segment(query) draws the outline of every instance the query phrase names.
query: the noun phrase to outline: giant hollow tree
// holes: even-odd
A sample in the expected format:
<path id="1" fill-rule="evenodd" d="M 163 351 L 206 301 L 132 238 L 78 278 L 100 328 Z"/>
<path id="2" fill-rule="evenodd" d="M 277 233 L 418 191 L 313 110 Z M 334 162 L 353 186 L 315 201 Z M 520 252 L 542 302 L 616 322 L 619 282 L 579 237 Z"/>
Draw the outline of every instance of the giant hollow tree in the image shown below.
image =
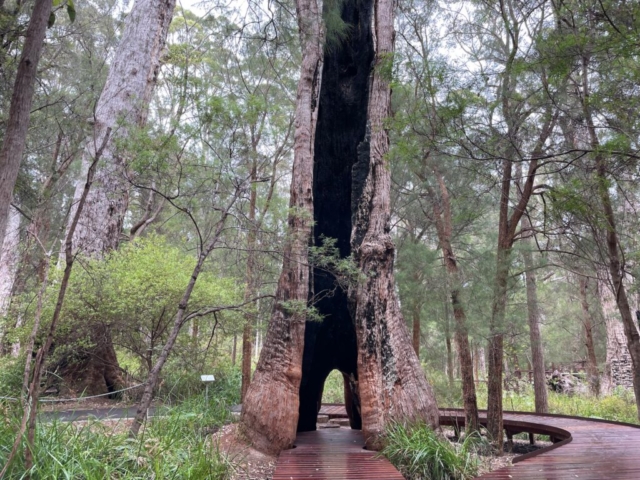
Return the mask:
<path id="1" fill-rule="evenodd" d="M 73 238 L 73 247 L 75 252 L 98 259 L 119 246 L 124 219 L 127 211 L 130 186 L 126 174 L 127 165 L 117 146 L 128 135 L 130 128 L 144 125 L 148 115 L 148 106 L 152 96 L 161 64 L 161 57 L 175 6 L 175 0 L 136 0 L 125 21 L 123 34 L 113 58 L 105 84 L 95 108 L 92 132 L 87 140 L 82 161 L 84 170 L 88 169 L 98 147 L 103 145 L 101 158 L 96 170 L 94 182 L 81 212 Z M 84 353 L 76 352 L 76 359 L 72 362 L 62 359 L 67 378 L 73 378 L 75 386 L 90 393 L 103 393 L 117 390 L 123 384 L 108 324 L 87 325 L 87 331 L 80 334 L 89 337 L 91 346 L 84 349 Z M 74 197 L 74 206 L 82 194 L 84 182 L 79 180 Z"/>
<path id="2" fill-rule="evenodd" d="M 421 368 L 399 307 L 393 272 L 394 250 L 390 228 L 390 171 L 386 163 L 389 139 L 384 123 L 390 115 L 390 83 L 393 61 L 393 2 L 389 0 L 346 0 L 342 2 L 324 2 L 322 15 L 315 0 L 296 1 L 303 57 L 297 97 L 288 240 L 284 250 L 283 268 L 276 292 L 276 300 L 257 368 L 244 401 L 240 428 L 245 437 L 259 450 L 273 453 L 292 446 L 298 431 L 315 430 L 325 379 L 334 368 L 341 372 L 345 381 L 345 402 L 352 428 L 362 428 L 368 448 L 379 448 L 380 437 L 389 421 L 421 420 L 436 428 L 439 420 L 435 398 Z M 333 269 L 310 266 L 309 244 L 321 248 L 328 240 L 352 268 Z M 325 20 L 328 41 L 325 45 Z M 342 274 L 351 269 L 355 274 Z"/>

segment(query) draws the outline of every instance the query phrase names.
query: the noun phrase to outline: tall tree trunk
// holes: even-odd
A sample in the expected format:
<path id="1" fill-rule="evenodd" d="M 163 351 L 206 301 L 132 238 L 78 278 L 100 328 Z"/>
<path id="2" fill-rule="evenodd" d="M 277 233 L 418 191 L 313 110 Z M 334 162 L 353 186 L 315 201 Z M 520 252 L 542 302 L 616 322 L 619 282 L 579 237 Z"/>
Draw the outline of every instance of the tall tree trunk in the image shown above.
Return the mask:
<path id="1" fill-rule="evenodd" d="M 317 136 L 315 145 L 316 169 L 301 178 L 296 168 L 300 156 L 295 155 L 292 202 L 320 194 L 314 212 L 314 244 L 322 233 L 335 240 L 341 256 L 349 252 L 363 275 L 349 286 L 349 304 L 342 290 L 336 290 L 331 276 L 314 273 L 311 292 L 307 290 L 308 270 L 299 273 L 287 259 L 305 256 L 307 251 L 292 243 L 294 249 L 287 255 L 277 293 L 277 301 L 257 368 L 245 400 L 241 427 L 254 445 L 261 450 L 276 451 L 291 444 L 295 437 L 295 419 L 299 430 L 314 429 L 323 382 L 333 367 L 342 371 L 348 393 L 352 425 L 361 424 L 369 448 L 378 448 L 381 434 L 390 419 L 422 419 L 435 426 L 438 422 L 437 406 L 411 344 L 411 338 L 400 312 L 394 286 L 393 269 L 394 247 L 389 235 L 389 172 L 382 159 L 388 149 L 388 137 L 382 122 L 389 116 L 389 87 L 384 73 L 390 65 L 393 30 L 392 2 L 350 2 L 342 6 L 342 20 L 355 26 L 349 38 L 325 52 Z M 303 68 L 299 87 L 311 92 L 322 49 L 317 49 L 318 56 L 309 64 L 307 44 L 320 37 L 316 5 L 298 1 L 298 12 L 303 41 Z M 316 303 L 318 312 L 325 316 L 320 324 L 299 325 L 304 316 L 282 309 L 282 300 L 294 299 L 299 305 L 309 299 L 301 295 L 306 290 L 310 298 L 324 291 L 326 286 L 334 295 L 328 302 L 326 297 Z M 304 190 L 305 198 L 294 187 L 313 177 L 313 190 Z M 298 141 L 297 129 L 295 147 L 314 154 L 313 145 Z M 297 108 L 309 108 L 311 98 L 299 95 Z M 370 84 L 366 80 L 372 71 L 371 58 L 374 52 L 377 56 Z M 312 156 L 300 164 L 312 169 Z M 302 345 L 304 349 L 301 379 L 299 365 Z M 334 193 L 333 197 L 320 189 L 321 184 Z M 299 405 L 299 419 L 290 412 Z M 330 223 L 331 208 L 339 212 Z M 373 25 L 370 19 L 373 6 L 376 10 Z M 361 99 L 363 91 L 368 91 L 368 98 Z M 291 390 L 300 385 L 300 393 Z M 376 33 L 373 45 L 372 26 Z M 304 346 L 300 336 L 304 331 Z M 293 232 L 306 233 L 299 228 Z"/>
<path id="2" fill-rule="evenodd" d="M 615 217 L 608 185 L 607 172 L 607 162 L 601 149 L 592 115 L 590 103 L 589 74 L 589 58 L 583 55 L 582 60 L 582 105 L 591 147 L 595 154 L 595 160 L 597 189 L 604 215 L 605 225 L 607 262 L 614 295 L 622 321 L 627 342 L 627 346 L 632 362 L 632 371 L 633 385 L 638 413 L 638 417 L 640 420 L 640 334 L 636 325 L 627 296 L 623 280 L 623 270 L 624 266 L 621 260 L 621 254 Z"/>
<path id="3" fill-rule="evenodd" d="M 584 331 L 584 337 L 587 356 L 587 365 L 586 369 L 592 391 L 595 395 L 599 394 L 599 387 L 600 383 L 599 379 L 593 332 L 594 326 L 592 316 L 589 307 L 589 278 L 585 276 L 579 276 L 579 289 L 581 301 L 581 306 L 583 315 L 582 319 Z"/>
<path id="4" fill-rule="evenodd" d="M 299 411 L 299 391 L 302 374 L 302 360 L 309 288 L 308 246 L 311 239 L 311 225 L 313 217 L 313 177 L 314 141 L 318 111 L 317 107 L 322 73 L 322 60 L 323 28 L 319 6 L 316 0 L 296 0 L 296 7 L 302 52 L 302 63 L 298 84 L 295 116 L 294 159 L 290 194 L 289 233 L 284 249 L 283 266 L 276 292 L 276 298 L 265 341 L 253 379 L 244 398 L 241 421 L 241 428 L 245 436 L 257 449 L 267 452 L 276 452 L 292 446 L 296 436 Z"/>
<path id="5" fill-rule="evenodd" d="M 146 121 L 150 102 L 161 64 L 161 55 L 172 18 L 176 0 L 136 0 L 131 11 L 126 19 L 122 38 L 115 53 L 105 84 L 95 109 L 93 133 L 87 141 L 83 157 L 83 170 L 91 162 L 97 145 L 101 145 L 108 131 L 112 132 L 108 140 L 96 173 L 95 184 L 90 192 L 72 241 L 76 252 L 97 258 L 118 247 L 125 215 L 128 207 L 129 187 L 125 161 L 117 150 L 117 142 L 126 138 L 131 126 L 142 126 Z M 75 362 L 74 368 L 96 372 L 93 378 L 101 378 L 100 372 L 105 372 L 103 385 L 94 385 L 93 391 L 116 391 L 123 383 L 108 325 L 94 331 L 91 340 L 94 346 L 80 362 Z M 75 199 L 82 193 L 82 184 L 77 184 Z M 97 363 L 93 359 L 103 359 Z"/>
<path id="6" fill-rule="evenodd" d="M 21 215 L 16 209 L 12 207 L 9 212 L 9 218 L 3 241 L 1 245 L 0 268 L 0 318 L 7 313 L 10 302 L 17 271 L 19 254 L 20 231 Z M 0 341 L 2 334 L 0 331 Z"/>
<path id="7" fill-rule="evenodd" d="M 523 252 L 522 252 L 525 268 L 525 276 L 527 299 L 527 305 L 530 345 L 532 354 L 531 359 L 533 374 L 534 385 L 535 409 L 536 413 L 548 413 L 547 388 L 542 340 L 540 330 L 540 317 L 537 292 L 536 277 L 530 248 L 531 244 L 530 240 L 526 240 Z M 523 230 L 531 230 L 531 225 L 529 219 L 525 216 L 522 220 L 522 226 Z"/>
<path id="8" fill-rule="evenodd" d="M 2 250 L 0 258 L 0 356 L 5 354 L 4 349 L 5 323 L 1 320 L 8 312 L 14 285 L 18 268 L 20 232 L 20 214 L 15 208 L 11 208 L 9 218 L 2 245 Z"/>
<path id="9" fill-rule="evenodd" d="M 499 233 L 496 271 L 494 283 L 494 296 L 492 308 L 492 313 L 489 326 L 490 334 L 488 342 L 488 370 L 487 383 L 488 393 L 487 416 L 487 428 L 495 450 L 498 454 L 502 454 L 503 432 L 502 402 L 504 347 L 504 325 L 507 297 L 507 285 L 510 257 L 510 247 L 506 246 L 502 229 Z"/>
<path id="10" fill-rule="evenodd" d="M 558 114 L 557 110 L 553 115 L 548 111 L 532 154 L 527 173 L 517 202 L 510 216 L 509 211 L 510 194 L 512 181 L 512 161 L 508 159 L 514 154 L 510 151 L 502 163 L 503 170 L 501 182 L 497 251 L 496 256 L 496 271 L 494 279 L 494 294 L 489 329 L 488 349 L 489 361 L 487 378 L 488 390 L 487 429 L 492 439 L 496 453 L 501 454 L 503 447 L 502 387 L 503 372 L 505 319 L 507 299 L 507 288 L 511 258 L 511 253 L 517 227 L 524 213 L 532 193 L 538 165 L 538 159 L 542 154 L 545 143 L 553 130 Z M 508 98 L 502 100 L 508 103 Z M 503 109 L 508 112 L 508 106 Z"/>
<path id="11" fill-rule="evenodd" d="M 521 221 L 523 249 L 522 254 L 525 271 L 525 278 L 527 301 L 527 312 L 531 353 L 531 365 L 533 373 L 535 413 L 548 413 L 547 388 L 542 339 L 540 331 L 540 316 L 537 291 L 536 274 L 534 267 L 532 254 L 533 242 L 533 233 L 531 221 L 527 215 L 523 215 Z M 516 166 L 516 176 L 518 180 L 518 196 L 520 200 L 522 189 L 522 162 Z"/>
<path id="12" fill-rule="evenodd" d="M 4 238 L 9 215 L 9 209 L 23 154 L 25 149 L 36 76 L 52 5 L 52 0 L 36 0 L 30 19 L 14 85 L 8 119 L 2 146 L 0 150 L 0 238 Z"/>
<path id="13" fill-rule="evenodd" d="M 84 169 L 90 163 L 96 146 L 101 144 L 108 128 L 112 128 L 112 133 L 96 174 L 95 185 L 91 191 L 75 234 L 74 247 L 84 254 L 100 258 L 107 252 L 118 247 L 124 218 L 128 206 L 129 186 L 126 177 L 126 166 L 116 147 L 117 141 L 126 138 L 131 126 L 142 126 L 146 122 L 149 104 L 154 90 L 161 63 L 161 56 L 175 5 L 175 0 L 136 0 L 131 11 L 125 20 L 124 33 L 116 51 L 103 89 L 95 109 L 93 133 L 87 142 L 83 160 Z M 83 189 L 80 183 L 76 190 L 76 198 Z"/>
<path id="14" fill-rule="evenodd" d="M 246 302 L 255 297 L 255 254 L 256 238 L 257 234 L 256 227 L 257 171 L 257 161 L 254 156 L 251 167 L 251 186 L 249 206 L 249 228 L 247 244 L 246 285 L 244 298 Z M 251 379 L 251 360 L 253 331 L 255 324 L 255 314 L 253 309 L 248 309 L 244 316 L 244 323 L 242 341 L 242 371 L 241 394 L 241 401 L 244 401 Z"/>
<path id="15" fill-rule="evenodd" d="M 374 5 L 374 45 L 375 59 L 368 106 L 369 138 L 367 165 L 361 165 L 367 173 L 360 195 L 356 196 L 351 244 L 354 259 L 365 278 L 350 292 L 353 303 L 358 350 L 358 375 L 363 431 L 367 447 L 379 448 L 382 434 L 391 419 L 422 420 L 435 428 L 439 423 L 437 405 L 431 388 L 426 379 L 411 344 L 410 337 L 400 310 L 395 288 L 393 269 L 395 247 L 390 237 L 390 172 L 385 157 L 389 147 L 389 139 L 385 124 L 390 115 L 390 71 L 393 52 L 393 10 L 394 2 L 390 0 L 378 0 Z"/>
<path id="16" fill-rule="evenodd" d="M 442 175 L 434 166 L 432 169 L 439 188 L 439 198 L 430 187 L 428 191 L 433 204 L 433 215 L 446 269 L 447 279 L 445 283 L 448 289 L 453 309 L 455 338 L 457 349 L 462 382 L 463 400 L 467 432 L 477 431 L 479 426 L 477 402 L 473 372 L 473 364 L 468 335 L 468 330 L 465 311 L 460 298 L 461 294 L 460 289 L 462 281 L 455 253 L 452 244 L 453 226 L 451 206 L 449 192 Z M 448 307 L 445 311 L 448 325 Z M 450 383 L 453 380 L 450 372 Z"/>
<path id="17" fill-rule="evenodd" d="M 487 369 L 486 366 L 485 347 L 480 345 L 477 349 L 478 359 L 478 369 L 479 373 L 478 374 L 478 378 L 482 377 L 486 378 Z"/>
<path id="18" fill-rule="evenodd" d="M 450 390 L 454 388 L 454 372 L 453 351 L 451 338 L 451 334 L 449 324 L 449 320 L 448 301 L 445 306 L 444 313 L 444 333 L 445 337 L 446 359 L 446 373 Z"/>

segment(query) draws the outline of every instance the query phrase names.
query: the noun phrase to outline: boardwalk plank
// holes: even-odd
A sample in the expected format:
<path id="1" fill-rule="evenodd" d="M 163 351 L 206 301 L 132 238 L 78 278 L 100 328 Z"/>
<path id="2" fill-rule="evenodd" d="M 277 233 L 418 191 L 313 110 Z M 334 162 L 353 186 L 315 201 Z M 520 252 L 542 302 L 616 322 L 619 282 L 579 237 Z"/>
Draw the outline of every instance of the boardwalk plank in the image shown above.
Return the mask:
<path id="1" fill-rule="evenodd" d="M 640 426 L 584 418 L 555 415 L 541 415 L 519 412 L 504 412 L 505 427 L 513 430 L 532 431 L 541 434 L 548 432 L 564 442 L 542 450 L 537 456 L 528 457 L 510 466 L 477 477 L 486 480 L 575 480 L 640 480 Z M 336 428 L 298 434 L 295 448 L 284 452 L 280 455 L 273 480 L 302 480 L 306 479 L 323 480 L 402 480 L 402 476 L 389 462 L 362 448 L 364 444 L 361 432 L 344 428 Z M 444 424 L 464 424 L 464 413 L 459 409 L 442 409 L 440 413 Z M 323 406 L 320 413 L 331 418 L 346 418 L 345 406 L 333 404 Z M 486 421 L 484 411 L 481 415 L 481 421 Z"/>

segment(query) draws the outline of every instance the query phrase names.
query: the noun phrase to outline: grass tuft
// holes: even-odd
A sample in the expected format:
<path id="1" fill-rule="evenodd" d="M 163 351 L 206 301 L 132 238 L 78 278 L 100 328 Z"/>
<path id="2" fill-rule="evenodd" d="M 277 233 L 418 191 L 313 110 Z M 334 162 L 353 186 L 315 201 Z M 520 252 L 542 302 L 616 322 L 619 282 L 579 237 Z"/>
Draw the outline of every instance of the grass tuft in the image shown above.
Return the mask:
<path id="1" fill-rule="evenodd" d="M 230 464 L 206 436 L 209 431 L 227 421 L 227 410 L 221 405 L 211 403 L 207 408 L 202 398 L 188 400 L 181 406 L 170 409 L 165 416 L 153 419 L 138 439 L 128 438 L 128 430 L 124 424 L 105 424 L 97 420 L 72 423 L 55 422 L 50 424 L 40 423 L 37 428 L 36 442 L 33 446 L 35 464 L 29 472 L 25 472 L 21 454 L 14 462 L 7 478 L 13 480 L 24 479 L 28 473 L 33 480 L 46 479 L 66 479 L 101 480 L 106 479 L 131 480 L 165 479 L 222 480 L 230 477 Z M 0 423 L 0 465 L 4 464 L 13 442 L 19 412 L 15 412 L 13 419 Z"/>
<path id="2" fill-rule="evenodd" d="M 460 444 L 453 444 L 424 424 L 407 425 L 399 423 L 393 423 L 387 430 L 385 434 L 385 447 L 381 453 L 409 480 L 462 480 L 473 478 L 477 473 L 478 466 L 474 455 L 479 439 L 475 436 L 470 436 Z"/>

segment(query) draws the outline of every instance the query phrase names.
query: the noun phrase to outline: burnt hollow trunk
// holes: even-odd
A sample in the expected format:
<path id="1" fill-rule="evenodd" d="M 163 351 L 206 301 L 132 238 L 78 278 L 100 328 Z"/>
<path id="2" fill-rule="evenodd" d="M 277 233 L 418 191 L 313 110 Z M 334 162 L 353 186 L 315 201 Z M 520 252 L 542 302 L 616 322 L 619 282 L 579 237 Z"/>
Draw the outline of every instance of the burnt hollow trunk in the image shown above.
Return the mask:
<path id="1" fill-rule="evenodd" d="M 388 137 L 382 123 L 389 115 L 389 85 L 381 72 L 392 49 L 393 24 L 392 3 L 361 1 L 342 4 L 342 20 L 349 25 L 349 35 L 336 47 L 326 49 L 316 134 L 314 172 L 314 244 L 321 245 L 324 238 L 334 238 L 342 258 L 351 255 L 364 276 L 346 292 L 338 286 L 334 276 L 318 269 L 313 270 L 311 297 L 323 318 L 321 322 L 306 322 L 298 431 L 315 430 L 325 378 L 334 369 L 341 371 L 345 382 L 345 402 L 352 428 L 363 428 L 368 447 L 378 448 L 380 436 L 389 420 L 421 419 L 434 426 L 438 423 L 437 408 L 433 394 L 424 376 L 397 301 L 393 273 L 394 247 L 389 235 L 389 173 L 383 159 L 388 147 Z M 378 33 L 374 44 L 373 25 Z"/>
<path id="2" fill-rule="evenodd" d="M 318 269 L 296 274 L 296 264 L 288 264 L 286 246 L 283 270 L 276 295 L 276 304 L 255 374 L 243 404 L 241 430 L 255 448 L 272 452 L 291 446 L 295 438 L 294 421 L 298 431 L 314 430 L 325 380 L 333 369 L 341 370 L 345 384 L 345 401 L 353 429 L 362 427 L 367 447 L 380 448 L 380 437 L 389 421 L 421 420 L 434 427 L 438 426 L 438 413 L 434 395 L 422 371 L 396 297 L 393 267 L 395 248 L 390 236 L 390 174 L 384 158 L 389 144 L 384 122 L 390 115 L 390 88 L 386 72 L 393 49 L 393 3 L 389 0 L 346 2 L 340 6 L 343 21 L 350 26 L 347 37 L 325 49 L 323 56 L 312 62 L 314 51 L 306 41 L 314 38 L 313 8 L 317 3 L 298 0 L 297 7 L 303 42 L 303 68 L 298 93 L 297 114 L 310 107 L 300 93 L 311 86 L 305 83 L 305 68 L 322 67 L 317 126 L 312 146 L 313 171 L 298 175 L 295 157 L 292 185 L 292 207 L 302 198 L 314 202 L 311 210 L 306 200 L 301 206 L 313 213 L 314 226 L 310 243 L 320 245 L 324 237 L 333 239 L 341 257 L 351 256 L 362 278 L 352 279 L 346 293 L 331 273 Z M 289 319 L 286 311 L 278 311 L 283 299 L 301 299 L 302 292 L 321 316 L 323 321 L 298 323 L 302 315 Z M 300 196 L 295 186 L 311 179 L 314 185 Z M 306 261 L 305 252 L 297 249 L 291 257 Z M 306 222 L 295 230 L 303 240 Z M 296 137 L 296 147 L 309 148 Z M 297 115 L 296 124 L 305 120 Z M 308 165 L 304 156 L 300 165 Z"/>
<path id="3" fill-rule="evenodd" d="M 359 157 L 358 146 L 365 139 L 370 76 L 373 57 L 373 45 L 371 35 L 372 2 L 360 2 L 345 2 L 341 17 L 350 27 L 351 35 L 336 48 L 327 49 L 325 53 L 315 146 L 314 173 L 314 244 L 320 246 L 324 238 L 335 239 L 342 258 L 351 255 L 352 207 L 353 185 L 362 185 L 363 172 L 351 172 Z M 330 273 L 315 268 L 313 274 L 311 295 L 321 299 L 314 305 L 323 317 L 321 322 L 308 321 L 305 330 L 305 346 L 303 360 L 303 374 L 300 392 L 300 406 L 299 431 L 315 430 L 318 410 L 324 381 L 332 370 L 337 369 L 345 375 L 345 390 L 354 404 L 358 405 L 355 325 L 349 312 L 347 293 L 337 285 L 336 278 Z M 351 426 L 358 429 L 361 425 L 359 408 L 349 408 Z"/>

